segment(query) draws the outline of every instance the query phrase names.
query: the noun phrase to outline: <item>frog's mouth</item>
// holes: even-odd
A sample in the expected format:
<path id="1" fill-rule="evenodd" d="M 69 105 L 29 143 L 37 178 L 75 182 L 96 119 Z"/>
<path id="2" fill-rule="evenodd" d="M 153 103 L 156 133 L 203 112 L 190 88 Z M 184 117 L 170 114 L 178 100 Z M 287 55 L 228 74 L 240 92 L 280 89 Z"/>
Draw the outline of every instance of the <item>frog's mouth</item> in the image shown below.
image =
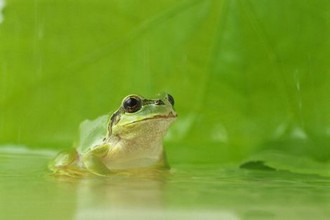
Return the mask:
<path id="1" fill-rule="evenodd" d="M 157 115 L 151 118 L 148 119 L 154 119 L 163 118 L 167 119 L 168 118 L 176 118 L 177 116 L 176 112 L 175 115 L 172 111 L 167 115 Z"/>
<path id="2" fill-rule="evenodd" d="M 157 115 L 149 118 L 145 118 L 141 120 L 133 122 L 131 123 L 135 123 L 143 121 L 158 119 L 173 119 L 177 117 L 177 114 L 172 112 L 172 110 L 169 114 L 165 115 Z"/>

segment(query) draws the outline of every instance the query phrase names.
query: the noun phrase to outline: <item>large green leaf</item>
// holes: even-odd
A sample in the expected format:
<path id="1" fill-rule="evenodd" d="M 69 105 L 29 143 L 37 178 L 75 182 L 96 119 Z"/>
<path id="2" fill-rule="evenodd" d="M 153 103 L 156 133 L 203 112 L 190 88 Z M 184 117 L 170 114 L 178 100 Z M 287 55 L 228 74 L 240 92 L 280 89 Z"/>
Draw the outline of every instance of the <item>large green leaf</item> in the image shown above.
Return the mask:
<path id="1" fill-rule="evenodd" d="M 134 0 L 90 1 L 39 0 L 35 1 L 9 0 L 2 12 L 3 20 L 0 24 L 0 143 L 25 144 L 29 146 L 64 148 L 70 146 L 80 120 L 94 118 L 117 108 L 122 98 L 130 93 L 138 93 L 148 97 L 162 91 L 170 92 L 176 99 L 176 108 L 180 116 L 168 138 L 171 143 L 181 143 L 168 149 L 175 160 L 196 158 L 203 162 L 236 161 L 246 159 L 266 161 L 275 160 L 277 164 L 287 163 L 287 159 L 265 156 L 260 158 L 261 152 L 273 151 L 273 143 L 281 144 L 281 155 L 297 158 L 302 156 L 312 163 L 325 164 L 330 158 L 329 140 L 330 108 L 329 96 L 330 92 L 329 61 L 330 53 L 329 2 L 320 0 L 312 1 L 293 0 L 289 1 L 236 0 L 138 1 Z M 277 166 L 292 170 L 298 170 L 287 166 Z M 296 143 L 293 151 L 291 145 L 285 143 Z M 309 162 L 299 166 L 309 167 Z M 317 169 L 312 169 L 312 173 L 318 173 Z"/>

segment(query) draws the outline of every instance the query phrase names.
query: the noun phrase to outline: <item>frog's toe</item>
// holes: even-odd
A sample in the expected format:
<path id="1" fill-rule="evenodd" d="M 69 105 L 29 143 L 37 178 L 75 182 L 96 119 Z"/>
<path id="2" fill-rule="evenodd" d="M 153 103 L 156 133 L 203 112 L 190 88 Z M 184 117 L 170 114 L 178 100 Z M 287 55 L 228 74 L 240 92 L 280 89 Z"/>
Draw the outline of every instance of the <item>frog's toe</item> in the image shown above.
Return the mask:
<path id="1" fill-rule="evenodd" d="M 78 160 L 78 153 L 75 151 L 71 151 L 73 152 L 60 152 L 56 157 L 53 162 L 53 166 L 56 167 L 65 167 L 72 164 Z"/>
<path id="2" fill-rule="evenodd" d="M 78 173 L 81 173 L 81 169 L 78 163 L 79 163 L 79 157 L 78 153 L 74 150 L 75 151 L 67 152 L 60 152 L 53 161 L 50 162 L 48 168 L 55 174 L 67 175 L 71 176 L 72 174 L 75 175 Z"/>

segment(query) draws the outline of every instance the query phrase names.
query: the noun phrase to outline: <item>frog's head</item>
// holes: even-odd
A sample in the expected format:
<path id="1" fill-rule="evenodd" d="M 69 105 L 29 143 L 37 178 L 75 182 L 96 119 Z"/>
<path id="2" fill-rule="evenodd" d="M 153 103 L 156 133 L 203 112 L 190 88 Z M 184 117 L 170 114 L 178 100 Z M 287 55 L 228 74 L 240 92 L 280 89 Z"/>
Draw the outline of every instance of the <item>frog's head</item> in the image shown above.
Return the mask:
<path id="1" fill-rule="evenodd" d="M 141 96 L 135 95 L 130 95 L 124 98 L 120 107 L 111 117 L 111 123 L 109 123 L 109 135 L 116 135 L 130 139 L 138 137 L 150 138 L 163 137 L 171 123 L 174 121 L 177 115 L 173 108 L 174 104 L 174 99 L 171 95 L 167 94 L 162 94 L 159 98 L 155 99 L 147 99 Z"/>

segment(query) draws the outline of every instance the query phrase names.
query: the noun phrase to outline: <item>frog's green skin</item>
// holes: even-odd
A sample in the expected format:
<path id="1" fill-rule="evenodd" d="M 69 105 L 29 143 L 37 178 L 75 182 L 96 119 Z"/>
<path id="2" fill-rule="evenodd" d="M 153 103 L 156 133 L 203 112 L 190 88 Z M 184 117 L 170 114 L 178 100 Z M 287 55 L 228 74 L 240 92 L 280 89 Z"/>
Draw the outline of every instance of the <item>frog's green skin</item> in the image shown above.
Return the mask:
<path id="1" fill-rule="evenodd" d="M 155 168 L 166 168 L 167 164 L 162 144 L 162 140 L 168 128 L 176 118 L 177 115 L 173 108 L 174 100 L 172 96 L 166 94 L 157 99 L 146 99 L 140 96 L 134 95 L 130 95 L 124 98 L 122 104 L 117 111 L 110 116 L 108 115 L 101 116 L 93 121 L 87 120 L 81 123 L 80 128 L 80 138 L 76 147 L 73 151 L 60 153 L 50 164 L 50 168 L 55 174 L 75 176 L 78 175 L 83 175 L 91 173 L 99 175 L 105 175 L 116 172 L 131 170 Z"/>

